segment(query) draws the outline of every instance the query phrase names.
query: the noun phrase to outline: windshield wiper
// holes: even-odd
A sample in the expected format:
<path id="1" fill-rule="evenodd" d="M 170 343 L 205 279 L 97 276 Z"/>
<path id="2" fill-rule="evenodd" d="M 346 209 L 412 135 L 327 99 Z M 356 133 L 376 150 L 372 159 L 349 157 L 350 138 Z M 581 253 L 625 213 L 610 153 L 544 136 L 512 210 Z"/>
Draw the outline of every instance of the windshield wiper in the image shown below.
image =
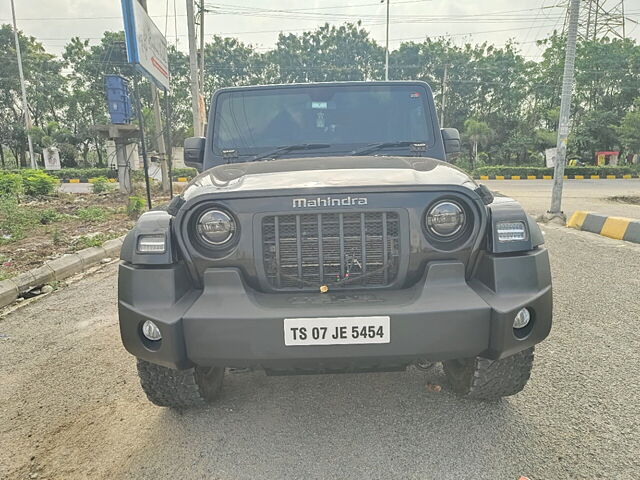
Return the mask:
<path id="1" fill-rule="evenodd" d="M 362 155 L 386 148 L 399 147 L 415 146 L 417 151 L 422 151 L 426 150 L 426 146 L 424 142 L 404 141 L 398 141 L 396 142 L 385 142 L 373 143 L 359 149 L 352 151 L 351 155 L 355 156 Z"/>
<path id="2" fill-rule="evenodd" d="M 252 158 L 250 161 L 254 161 L 264 159 L 268 157 L 274 158 L 280 154 L 297 150 L 309 150 L 327 148 L 331 146 L 330 144 L 322 143 L 318 143 L 314 144 L 298 144 L 283 146 L 267 152 L 258 155 Z"/>

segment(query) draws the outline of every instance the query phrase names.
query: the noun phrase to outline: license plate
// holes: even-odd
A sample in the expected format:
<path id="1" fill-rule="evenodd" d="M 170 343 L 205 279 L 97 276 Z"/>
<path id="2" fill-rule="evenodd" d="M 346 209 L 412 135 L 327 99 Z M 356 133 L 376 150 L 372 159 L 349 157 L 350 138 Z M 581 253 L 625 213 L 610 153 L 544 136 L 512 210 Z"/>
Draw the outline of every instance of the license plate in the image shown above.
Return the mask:
<path id="1" fill-rule="evenodd" d="M 390 316 L 371 316 L 369 317 L 328 317 L 306 318 L 284 318 L 284 340 L 286 346 L 323 345 L 366 344 L 375 344 L 390 343 Z"/>

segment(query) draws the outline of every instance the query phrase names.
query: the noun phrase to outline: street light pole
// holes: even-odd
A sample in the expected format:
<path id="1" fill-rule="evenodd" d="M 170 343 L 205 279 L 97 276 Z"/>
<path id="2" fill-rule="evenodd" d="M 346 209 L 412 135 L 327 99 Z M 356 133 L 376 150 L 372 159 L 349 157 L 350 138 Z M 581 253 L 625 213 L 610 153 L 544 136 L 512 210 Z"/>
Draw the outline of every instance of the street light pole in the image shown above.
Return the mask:
<path id="1" fill-rule="evenodd" d="M 386 38 L 385 61 L 385 80 L 388 81 L 389 79 L 389 27 L 390 5 L 390 0 L 386 0 Z"/>
<path id="2" fill-rule="evenodd" d="M 569 8 L 569 23 L 567 33 L 567 40 L 564 69 L 560 113 L 557 141 L 557 147 L 552 194 L 551 206 L 547 215 L 550 219 L 558 217 L 564 219 L 561 208 L 562 192 L 568 140 L 571 102 L 573 88 L 579 15 L 579 8 L 580 0 L 571 0 Z"/>
<path id="3" fill-rule="evenodd" d="M 25 82 L 22 64 L 22 59 L 19 41 L 19 37 L 16 20 L 14 0 L 11 0 L 12 17 L 14 34 L 20 83 L 21 85 L 22 101 L 25 118 L 25 124 L 27 132 L 31 168 L 36 169 L 37 166 L 34 154 L 32 138 L 30 133 L 31 125 L 31 121 L 27 98 Z"/>

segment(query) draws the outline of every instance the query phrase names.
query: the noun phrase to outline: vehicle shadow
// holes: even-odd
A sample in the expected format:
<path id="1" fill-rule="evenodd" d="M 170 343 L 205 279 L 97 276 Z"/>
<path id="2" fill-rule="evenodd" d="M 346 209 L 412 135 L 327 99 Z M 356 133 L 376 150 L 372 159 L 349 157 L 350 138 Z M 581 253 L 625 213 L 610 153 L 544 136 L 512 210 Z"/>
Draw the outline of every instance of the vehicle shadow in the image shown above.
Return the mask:
<path id="1" fill-rule="evenodd" d="M 517 397 L 492 403 L 484 403 L 460 399 L 447 390 L 443 374 L 439 368 L 425 373 L 411 367 L 406 373 L 393 373 L 266 377 L 262 371 L 227 375 L 224 393 L 217 403 L 207 408 L 180 413 L 165 409 L 158 410 L 156 421 L 148 436 L 123 468 L 123 478 L 167 478 L 171 474 L 184 478 L 257 479 L 262 478 L 372 478 L 488 478 L 516 478 L 527 470 L 526 459 L 532 448 L 540 450 L 544 442 L 536 433 L 525 399 Z"/>

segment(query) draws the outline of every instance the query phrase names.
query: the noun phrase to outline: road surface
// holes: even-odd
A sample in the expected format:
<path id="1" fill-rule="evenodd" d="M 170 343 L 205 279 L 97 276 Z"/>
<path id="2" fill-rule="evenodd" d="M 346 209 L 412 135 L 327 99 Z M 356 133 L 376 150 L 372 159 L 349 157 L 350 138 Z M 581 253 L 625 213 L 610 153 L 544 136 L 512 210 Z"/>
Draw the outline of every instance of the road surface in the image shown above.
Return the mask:
<path id="1" fill-rule="evenodd" d="M 640 246 L 554 226 L 543 227 L 551 254 L 555 300 L 555 323 L 549 339 L 538 347 L 532 379 L 522 394 L 493 404 L 461 400 L 449 392 L 440 370 L 427 374 L 413 368 L 404 373 L 286 377 L 267 377 L 261 372 L 229 374 L 219 403 L 204 409 L 181 414 L 150 405 L 139 387 L 133 359 L 121 346 L 117 324 L 115 264 L 0 318 L 0 479 L 141 479 L 160 478 L 245 480 L 272 479 L 518 479 L 521 474 L 532 479 L 633 479 L 640 470 L 640 419 L 639 334 Z M 441 392 L 432 391 L 426 384 L 444 385 Z"/>

